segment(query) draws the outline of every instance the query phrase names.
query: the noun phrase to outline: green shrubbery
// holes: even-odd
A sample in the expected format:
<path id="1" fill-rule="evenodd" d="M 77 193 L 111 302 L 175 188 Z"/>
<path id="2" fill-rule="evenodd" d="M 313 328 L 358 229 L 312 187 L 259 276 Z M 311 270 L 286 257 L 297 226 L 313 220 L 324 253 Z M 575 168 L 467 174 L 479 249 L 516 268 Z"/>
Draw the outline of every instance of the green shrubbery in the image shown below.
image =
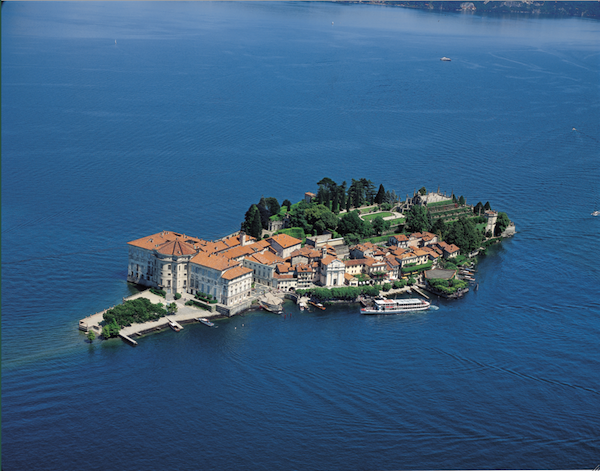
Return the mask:
<path id="1" fill-rule="evenodd" d="M 166 291 L 160 289 L 154 288 L 150 288 L 150 292 L 158 296 L 165 298 L 166 296 Z"/>
<path id="2" fill-rule="evenodd" d="M 304 290 L 297 290 L 296 293 L 301 296 L 310 296 L 323 301 L 336 299 L 349 300 L 354 300 L 360 295 L 375 296 L 379 295 L 381 289 L 381 285 L 366 285 L 364 286 L 356 287 L 324 288 L 315 288 Z"/>
<path id="3" fill-rule="evenodd" d="M 399 289 L 404 287 L 407 285 L 407 281 L 403 279 L 399 279 L 401 280 L 396 280 L 393 282 L 393 286 L 395 289 Z"/>
<path id="4" fill-rule="evenodd" d="M 424 264 L 419 265 L 412 263 L 414 264 L 408 264 L 403 267 L 402 268 L 402 273 L 408 273 L 419 272 L 431 269 L 433 262 L 429 261 Z"/>
<path id="5" fill-rule="evenodd" d="M 116 337 L 122 327 L 131 325 L 133 323 L 140 323 L 157 320 L 167 314 L 167 312 L 161 303 L 155 304 L 151 303 L 147 298 L 139 298 L 138 299 L 125 301 L 123 304 L 116 306 L 104 313 L 103 317 L 105 324 L 102 331 L 103 338 Z"/>
<path id="6" fill-rule="evenodd" d="M 181 293 L 175 293 L 174 298 L 175 299 L 177 300 L 181 298 L 182 294 L 181 296 Z"/>
<path id="7" fill-rule="evenodd" d="M 463 289 L 469 285 L 466 281 L 455 279 L 450 280 L 438 279 L 429 279 L 428 282 L 430 286 L 436 290 L 446 294 L 452 294 L 461 289 Z"/>
<path id="8" fill-rule="evenodd" d="M 290 227 L 292 228 L 282 229 L 276 232 L 276 234 L 286 234 L 292 237 L 296 238 L 300 240 L 304 240 L 306 238 L 306 234 L 303 227 Z"/>
<path id="9" fill-rule="evenodd" d="M 190 300 L 185 303 L 186 306 L 194 306 L 200 308 L 200 309 L 209 310 L 205 305 L 199 302 L 192 300 Z"/>

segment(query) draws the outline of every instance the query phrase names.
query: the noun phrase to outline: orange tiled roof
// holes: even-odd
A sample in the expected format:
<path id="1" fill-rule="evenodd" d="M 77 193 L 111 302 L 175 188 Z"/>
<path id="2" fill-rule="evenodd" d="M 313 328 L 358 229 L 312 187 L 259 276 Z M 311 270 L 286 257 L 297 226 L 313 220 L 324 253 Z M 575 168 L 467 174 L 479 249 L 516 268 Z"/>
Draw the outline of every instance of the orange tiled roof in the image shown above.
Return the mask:
<path id="1" fill-rule="evenodd" d="M 190 262 L 202 266 L 221 271 L 240 265 L 242 263 L 237 261 L 229 259 L 220 255 L 214 254 L 209 254 L 202 252 L 200 252 L 192 258 Z"/>
<path id="2" fill-rule="evenodd" d="M 274 278 L 282 280 L 286 280 L 288 279 L 292 280 L 295 278 L 294 274 L 282 274 L 274 273 L 273 276 Z"/>
<path id="3" fill-rule="evenodd" d="M 322 265 L 328 265 L 334 261 L 339 259 L 330 255 L 328 255 L 322 259 L 321 262 Z"/>
<path id="4" fill-rule="evenodd" d="M 163 231 L 158 233 L 135 240 L 127 243 L 130 245 L 149 250 L 154 250 L 166 242 L 180 240 L 197 248 L 204 246 L 208 243 L 201 239 L 187 236 L 183 234 L 170 231 Z"/>
<path id="5" fill-rule="evenodd" d="M 282 263 L 284 262 L 282 258 L 268 251 L 263 253 L 256 253 L 246 258 L 249 259 L 248 260 L 265 265 L 270 265 Z"/>
<path id="6" fill-rule="evenodd" d="M 233 268 L 226 271 L 222 276 L 223 279 L 230 280 L 240 277 L 249 273 L 252 273 L 252 270 L 249 268 L 241 266 L 238 266 Z"/>
<path id="7" fill-rule="evenodd" d="M 302 241 L 286 234 L 277 234 L 268 239 L 269 241 L 273 241 L 280 245 L 283 249 L 288 248 L 302 243 Z"/>
<path id="8" fill-rule="evenodd" d="M 321 256 L 321 252 L 317 250 L 315 250 L 308 246 L 306 246 L 292 252 L 290 257 L 303 256 L 304 256 L 308 258 L 318 258 Z"/>
<path id="9" fill-rule="evenodd" d="M 398 234 L 400 235 L 395 235 L 394 238 L 399 241 L 407 241 L 408 239 L 408 237 L 404 234 Z"/>
<path id="10" fill-rule="evenodd" d="M 286 273 L 291 270 L 291 264 L 287 263 L 283 263 L 285 264 L 279 264 L 276 269 L 278 273 L 282 273 L 280 274 Z"/>
<path id="11" fill-rule="evenodd" d="M 243 246 L 239 245 L 232 248 L 225 250 L 220 254 L 228 258 L 237 258 L 246 255 L 255 253 L 251 246 Z"/>
<path id="12" fill-rule="evenodd" d="M 195 254 L 197 251 L 193 246 L 177 238 L 173 241 L 168 241 L 160 245 L 156 250 L 160 253 L 166 255 L 182 256 Z"/>
<path id="13" fill-rule="evenodd" d="M 364 259 L 359 259 L 345 260 L 344 263 L 347 266 L 353 266 L 364 265 L 366 261 L 366 259 L 362 258 Z"/>

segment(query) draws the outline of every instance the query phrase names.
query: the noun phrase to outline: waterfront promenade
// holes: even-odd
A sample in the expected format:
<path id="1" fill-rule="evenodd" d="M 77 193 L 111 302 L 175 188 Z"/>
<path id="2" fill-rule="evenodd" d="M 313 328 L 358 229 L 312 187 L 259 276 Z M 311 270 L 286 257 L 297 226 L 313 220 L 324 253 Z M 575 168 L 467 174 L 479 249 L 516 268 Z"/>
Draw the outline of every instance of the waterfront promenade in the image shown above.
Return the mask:
<path id="1" fill-rule="evenodd" d="M 187 301 L 195 298 L 191 295 L 186 293 L 182 293 L 182 297 L 178 300 L 170 299 L 166 299 L 154 294 L 150 290 L 146 290 L 122 299 L 124 301 L 145 298 L 154 304 L 158 303 L 167 304 L 171 302 L 175 302 L 178 308 L 176 313 L 170 313 L 156 321 L 151 321 L 143 323 L 135 323 L 129 326 L 121 328 L 120 333 L 128 337 L 132 337 L 139 336 L 156 331 L 164 330 L 169 328 L 168 318 L 182 325 L 194 322 L 199 317 L 205 318 L 223 316 L 217 311 L 213 312 L 185 305 Z M 97 335 L 101 335 L 102 331 L 101 323 L 103 320 L 103 315 L 108 309 L 79 320 L 79 329 L 87 332 L 91 330 Z"/>

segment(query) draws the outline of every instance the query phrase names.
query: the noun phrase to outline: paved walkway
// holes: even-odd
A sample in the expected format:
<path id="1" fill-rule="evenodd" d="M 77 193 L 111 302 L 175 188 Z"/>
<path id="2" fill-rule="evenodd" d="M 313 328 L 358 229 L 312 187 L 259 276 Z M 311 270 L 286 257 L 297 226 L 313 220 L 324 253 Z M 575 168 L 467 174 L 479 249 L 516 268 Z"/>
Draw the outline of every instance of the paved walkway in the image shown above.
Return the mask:
<path id="1" fill-rule="evenodd" d="M 221 315 L 217 312 L 212 312 L 190 306 L 185 306 L 185 302 L 195 297 L 187 293 L 182 293 L 182 297 L 174 302 L 177 304 L 178 309 L 175 314 L 170 314 L 157 320 L 139 324 L 133 324 L 128 327 L 124 327 L 119 331 L 128 336 L 135 335 L 142 332 L 154 329 L 161 330 L 164 328 L 169 328 L 166 316 L 177 322 L 182 322 L 187 323 L 199 317 L 213 317 Z M 103 329 L 100 324 L 103 320 L 103 315 L 108 309 L 92 315 L 80 320 L 80 328 L 84 327 L 88 330 L 92 330 L 99 335 Z M 165 305 L 169 303 L 166 299 L 152 293 L 148 289 L 128 297 L 124 300 L 132 300 L 140 298 L 145 298 L 150 300 L 154 304 L 161 303 Z"/>

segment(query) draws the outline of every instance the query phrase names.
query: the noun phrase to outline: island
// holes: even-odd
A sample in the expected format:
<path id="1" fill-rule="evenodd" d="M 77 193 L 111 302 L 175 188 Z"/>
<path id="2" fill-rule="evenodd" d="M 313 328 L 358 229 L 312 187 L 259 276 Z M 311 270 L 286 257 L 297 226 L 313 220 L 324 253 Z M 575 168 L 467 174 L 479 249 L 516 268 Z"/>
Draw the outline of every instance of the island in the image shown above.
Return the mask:
<path id="1" fill-rule="evenodd" d="M 127 280 L 141 290 L 118 305 L 81 320 L 78 327 L 89 335 L 90 342 L 97 335 L 107 338 L 119 336 L 135 345 L 133 337 L 168 328 L 179 331 L 185 323 L 201 322 L 209 327 L 208 317 L 229 317 L 257 307 L 280 313 L 284 297 L 292 299 L 303 308 L 311 305 L 321 308 L 328 302 L 359 302 L 367 304 L 375 298 L 412 290 L 427 298 L 425 291 L 447 298 L 458 298 L 465 295 L 473 284 L 477 288 L 474 272 L 479 257 L 485 254 L 489 246 L 515 234 L 515 226 L 505 213 L 492 209 L 489 202 L 470 205 L 463 196 L 439 190 L 429 192 L 424 186 L 401 201 L 396 193 L 363 178 L 339 184 L 327 177 L 318 181 L 316 193 L 306 192 L 301 200 L 293 204 L 287 199 L 280 204 L 275 197 L 262 198 L 248 209 L 239 231 L 212 242 L 179 232 L 163 231 L 128 242 Z"/>
<path id="2" fill-rule="evenodd" d="M 600 18 L 600 6 L 598 2 L 590 1 L 537 1 L 533 0 L 519 1 L 492 1 L 488 0 L 480 1 L 415 1 L 390 0 L 347 0 L 342 3 L 354 3 L 369 4 L 437 11 L 490 14 L 501 15 L 512 14 L 554 16 L 571 16 L 595 18 Z"/>

